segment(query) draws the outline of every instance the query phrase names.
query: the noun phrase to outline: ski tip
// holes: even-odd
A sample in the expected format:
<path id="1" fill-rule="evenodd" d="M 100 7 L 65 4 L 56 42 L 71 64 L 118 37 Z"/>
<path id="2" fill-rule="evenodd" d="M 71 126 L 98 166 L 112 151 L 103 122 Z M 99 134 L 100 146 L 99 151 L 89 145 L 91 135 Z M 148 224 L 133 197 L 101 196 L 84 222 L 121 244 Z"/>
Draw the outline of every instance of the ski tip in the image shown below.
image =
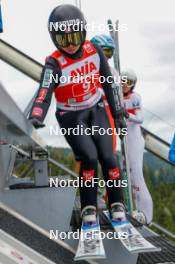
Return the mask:
<path id="1" fill-rule="evenodd" d="M 131 251 L 132 254 L 136 254 L 147 253 L 155 252 L 159 252 L 163 249 L 154 247 L 153 248 L 139 249 Z"/>

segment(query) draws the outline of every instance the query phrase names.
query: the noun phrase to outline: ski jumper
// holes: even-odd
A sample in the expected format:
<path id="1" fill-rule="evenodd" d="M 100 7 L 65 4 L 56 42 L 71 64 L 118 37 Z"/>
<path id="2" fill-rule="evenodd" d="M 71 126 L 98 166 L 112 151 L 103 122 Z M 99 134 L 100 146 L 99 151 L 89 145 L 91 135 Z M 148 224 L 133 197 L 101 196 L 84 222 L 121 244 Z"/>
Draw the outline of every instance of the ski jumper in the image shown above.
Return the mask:
<path id="1" fill-rule="evenodd" d="M 118 114 L 115 107 L 115 101 L 111 90 L 111 86 L 105 79 L 111 74 L 108 64 L 102 50 L 95 46 L 89 41 L 85 41 L 80 51 L 73 55 L 69 55 L 58 50 L 51 54 L 47 59 L 41 77 L 40 87 L 31 111 L 30 118 L 36 118 L 43 122 L 50 104 L 52 95 L 54 92 L 57 104 L 56 117 L 59 123 L 60 127 L 66 129 L 72 128 L 65 136 L 75 155 L 79 157 L 81 161 L 81 166 L 79 175 L 80 185 L 80 191 L 81 209 L 88 205 L 92 205 L 97 206 L 97 191 L 98 183 L 91 184 L 97 176 L 97 171 L 98 159 L 101 164 L 105 181 L 111 180 L 112 186 L 107 188 L 109 200 L 109 204 L 117 202 L 123 202 L 123 198 L 121 188 L 117 187 L 120 179 L 120 175 L 113 149 L 113 143 L 112 136 L 106 133 L 103 135 L 97 132 L 93 133 L 89 130 L 94 126 L 98 128 L 102 128 L 106 131 L 110 126 L 109 121 L 104 104 L 101 97 L 100 89 L 103 87 L 113 118 L 117 118 Z M 84 131 L 78 135 L 74 134 L 72 130 L 78 126 Z M 53 77 L 59 76 L 58 81 L 50 81 L 51 74 Z M 102 85 L 99 81 L 99 76 L 104 76 L 105 80 Z M 86 182 L 88 186 L 81 185 Z M 95 77 L 95 81 L 93 81 L 93 74 Z"/>
<path id="2" fill-rule="evenodd" d="M 124 103 L 129 115 L 127 126 L 128 128 L 128 153 L 129 161 L 131 172 L 131 182 L 134 196 L 137 209 L 145 214 L 147 222 L 148 223 L 152 222 L 153 212 L 153 205 L 151 196 L 148 190 L 144 179 L 143 172 L 143 163 L 144 143 L 144 139 L 142 135 L 140 126 L 143 121 L 143 116 L 141 102 L 141 98 L 136 92 L 132 92 L 124 97 Z"/>

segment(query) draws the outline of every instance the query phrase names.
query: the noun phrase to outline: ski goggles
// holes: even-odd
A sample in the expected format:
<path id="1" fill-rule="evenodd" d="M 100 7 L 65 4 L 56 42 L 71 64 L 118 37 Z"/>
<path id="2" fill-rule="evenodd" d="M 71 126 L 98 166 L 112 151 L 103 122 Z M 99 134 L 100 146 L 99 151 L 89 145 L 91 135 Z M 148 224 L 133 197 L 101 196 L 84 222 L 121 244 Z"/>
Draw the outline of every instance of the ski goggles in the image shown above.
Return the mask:
<path id="1" fill-rule="evenodd" d="M 133 86 L 134 88 L 134 81 L 132 80 L 127 79 L 126 81 L 122 81 L 122 86 L 128 85 L 126 86 L 131 89 Z"/>
<path id="2" fill-rule="evenodd" d="M 63 34 L 57 34 L 56 37 L 56 41 L 59 46 L 65 48 L 71 45 L 76 46 L 81 45 L 84 39 L 84 32 L 82 31 L 77 31 L 79 32 L 74 32 Z"/>
<path id="3" fill-rule="evenodd" d="M 132 80 L 127 79 L 127 80 L 126 84 L 130 87 L 132 87 L 134 85 L 134 81 Z"/>
<path id="4" fill-rule="evenodd" d="M 113 56 L 114 50 L 111 48 L 105 48 L 104 46 L 103 51 L 104 53 L 107 58 L 109 59 Z"/>

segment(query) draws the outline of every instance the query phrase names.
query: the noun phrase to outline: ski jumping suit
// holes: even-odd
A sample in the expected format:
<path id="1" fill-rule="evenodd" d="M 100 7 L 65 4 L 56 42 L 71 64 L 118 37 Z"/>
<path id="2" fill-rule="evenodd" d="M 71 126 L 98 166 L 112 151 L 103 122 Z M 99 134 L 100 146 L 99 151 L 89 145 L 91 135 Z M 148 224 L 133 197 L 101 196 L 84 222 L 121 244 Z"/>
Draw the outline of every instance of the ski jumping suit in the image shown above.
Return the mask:
<path id="1" fill-rule="evenodd" d="M 143 172 L 143 162 L 144 144 L 144 140 L 142 135 L 140 126 L 143 121 L 143 116 L 142 111 L 141 100 L 140 96 L 136 92 L 132 92 L 125 96 L 124 97 L 124 103 L 129 115 L 127 126 L 128 128 L 128 151 L 129 161 L 131 172 L 131 181 L 132 187 L 137 209 L 145 214 L 147 223 L 149 223 L 152 221 L 153 209 L 153 205 L 151 196 L 148 190 L 144 179 Z"/>
<path id="2" fill-rule="evenodd" d="M 170 147 L 169 154 L 169 159 L 174 165 L 175 163 L 175 134 L 174 136 Z"/>
<path id="3" fill-rule="evenodd" d="M 102 50 L 98 46 L 94 45 L 89 41 L 86 41 L 76 54 L 72 55 L 68 55 L 62 51 L 58 50 L 51 54 L 47 59 L 41 76 L 40 87 L 28 119 L 35 118 L 43 122 L 50 104 L 52 95 L 54 91 L 57 104 L 56 117 L 59 123 L 60 127 L 66 129 L 66 132 L 70 128 L 82 127 L 85 132 L 75 136 L 72 130 L 66 133 L 65 137 L 72 149 L 75 155 L 79 157 L 81 161 L 80 176 L 80 193 L 81 207 L 83 208 L 88 205 L 92 205 L 97 206 L 97 191 L 98 183 L 95 183 L 88 187 L 97 176 L 97 164 L 99 159 L 101 164 L 105 181 L 111 180 L 113 187 L 107 187 L 109 200 L 109 204 L 117 202 L 123 202 L 122 189 L 117 187 L 120 175 L 115 156 L 113 152 L 113 145 L 112 136 L 106 133 L 103 135 L 97 132 L 91 135 L 89 130 L 94 126 L 106 129 L 110 128 L 109 120 L 101 96 L 100 89 L 102 85 L 110 107 L 111 112 L 114 118 L 119 117 L 115 107 L 115 103 L 113 95 L 111 91 L 111 84 L 107 81 L 107 77 L 112 76 L 107 62 Z M 98 81 L 101 75 L 105 78 L 102 84 Z M 54 76 L 55 81 L 50 81 L 50 76 Z M 87 77 L 86 81 L 81 82 L 83 77 Z M 91 81 L 94 74 L 96 81 Z M 88 185 L 81 185 L 82 181 Z M 73 77 L 77 78 L 76 83 L 73 79 Z M 59 75 L 58 81 L 55 79 Z"/>

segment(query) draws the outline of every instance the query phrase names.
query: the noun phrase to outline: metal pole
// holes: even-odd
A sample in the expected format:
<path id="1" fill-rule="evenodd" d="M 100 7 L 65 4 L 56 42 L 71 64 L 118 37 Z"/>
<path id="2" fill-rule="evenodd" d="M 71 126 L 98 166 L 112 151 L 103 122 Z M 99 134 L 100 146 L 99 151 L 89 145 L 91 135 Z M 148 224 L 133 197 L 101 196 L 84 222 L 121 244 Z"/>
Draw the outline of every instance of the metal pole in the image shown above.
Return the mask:
<path id="1" fill-rule="evenodd" d="M 82 5 L 81 0 L 79 0 L 79 8 L 82 9 Z"/>
<path id="2" fill-rule="evenodd" d="M 80 10 L 82 5 L 81 3 L 81 0 L 75 0 L 75 4 Z"/>
<path id="3" fill-rule="evenodd" d="M 174 239 L 175 239 L 175 234 L 174 234 L 165 228 L 156 223 L 152 222 L 151 225 L 152 226 L 153 226 L 158 229 L 158 230 L 162 232 L 168 236 Z"/>

